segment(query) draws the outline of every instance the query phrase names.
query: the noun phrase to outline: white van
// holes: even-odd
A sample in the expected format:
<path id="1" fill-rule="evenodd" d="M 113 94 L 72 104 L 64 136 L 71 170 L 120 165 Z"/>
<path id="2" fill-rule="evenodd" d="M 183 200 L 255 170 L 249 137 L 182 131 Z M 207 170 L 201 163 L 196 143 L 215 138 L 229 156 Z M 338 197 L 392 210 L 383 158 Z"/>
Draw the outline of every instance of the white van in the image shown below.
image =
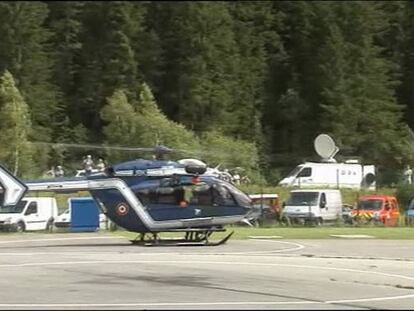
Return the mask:
<path id="1" fill-rule="evenodd" d="M 325 222 L 332 222 L 341 218 L 342 212 L 342 198 L 340 190 L 324 189 L 303 189 L 301 190 L 294 190 L 290 191 L 287 201 L 283 205 L 283 218 L 287 217 L 290 221 L 302 223 L 309 221 L 317 224 L 321 224 Z"/>
<path id="2" fill-rule="evenodd" d="M 32 231 L 39 230 L 48 230 L 52 228 L 54 219 L 58 214 L 58 209 L 56 199 L 52 197 L 25 197 L 16 206 L 0 207 L 0 229 L 10 231 L 15 231 L 22 232 L 26 230 Z"/>
<path id="3" fill-rule="evenodd" d="M 332 163 L 324 162 L 320 163 L 314 162 L 307 162 L 297 166 L 291 173 L 279 182 L 279 185 L 285 187 L 292 187 L 307 188 L 312 187 L 345 188 L 360 189 L 362 186 L 371 190 L 375 190 L 376 185 L 375 180 L 375 165 L 361 165 L 355 160 L 350 160 L 344 163 Z"/>

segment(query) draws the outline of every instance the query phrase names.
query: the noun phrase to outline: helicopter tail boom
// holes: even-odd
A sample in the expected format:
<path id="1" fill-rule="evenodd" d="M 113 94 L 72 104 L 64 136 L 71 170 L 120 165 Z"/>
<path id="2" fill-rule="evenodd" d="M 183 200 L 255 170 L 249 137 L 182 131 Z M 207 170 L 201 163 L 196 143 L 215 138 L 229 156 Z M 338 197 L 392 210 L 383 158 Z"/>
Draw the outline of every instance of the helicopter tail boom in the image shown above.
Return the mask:
<path id="1" fill-rule="evenodd" d="M 3 200 L 2 205 L 7 206 L 14 205 L 18 203 L 24 195 L 28 189 L 26 185 L 18 179 L 4 167 L 0 164 L 0 183 L 3 190 Z"/>

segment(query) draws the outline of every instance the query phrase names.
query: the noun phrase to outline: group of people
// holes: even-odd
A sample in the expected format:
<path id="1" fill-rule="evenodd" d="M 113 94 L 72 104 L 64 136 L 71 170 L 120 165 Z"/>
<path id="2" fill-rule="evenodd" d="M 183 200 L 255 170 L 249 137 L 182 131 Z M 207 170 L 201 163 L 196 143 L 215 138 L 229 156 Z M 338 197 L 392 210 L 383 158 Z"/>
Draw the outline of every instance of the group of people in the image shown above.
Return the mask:
<path id="1" fill-rule="evenodd" d="M 220 173 L 220 178 L 226 181 L 236 185 L 245 184 L 250 183 L 250 180 L 248 176 L 246 175 L 242 176 L 237 173 L 239 172 L 236 172 L 233 174 L 230 173 L 228 169 L 226 169 Z"/>
<path id="2" fill-rule="evenodd" d="M 106 166 L 106 165 L 103 159 L 99 158 L 97 163 L 95 166 L 93 159 L 91 155 L 88 155 L 83 158 L 83 166 L 85 173 L 85 175 L 89 175 L 93 172 L 97 172 L 104 171 Z M 65 176 L 65 172 L 62 165 L 57 165 L 56 167 L 52 167 L 46 174 L 48 176 L 57 177 L 55 178 L 63 177 Z"/>
<path id="3" fill-rule="evenodd" d="M 94 167 L 94 162 L 91 155 L 87 155 L 83 160 L 83 164 L 86 176 L 87 175 L 91 173 L 95 170 L 100 171 L 104 171 L 106 166 L 104 160 L 101 158 L 99 158 L 95 168 Z"/>

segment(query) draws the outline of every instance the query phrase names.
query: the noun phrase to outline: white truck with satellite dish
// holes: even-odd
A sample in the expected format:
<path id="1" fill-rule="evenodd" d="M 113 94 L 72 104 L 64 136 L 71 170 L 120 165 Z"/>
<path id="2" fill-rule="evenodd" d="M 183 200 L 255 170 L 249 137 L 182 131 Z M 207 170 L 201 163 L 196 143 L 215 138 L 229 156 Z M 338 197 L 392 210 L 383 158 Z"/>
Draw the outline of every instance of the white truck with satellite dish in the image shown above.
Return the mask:
<path id="1" fill-rule="evenodd" d="M 367 188 L 374 191 L 376 186 L 375 179 L 375 165 L 363 165 L 357 160 L 348 160 L 343 163 L 338 163 L 334 158 L 339 150 L 332 138 L 326 134 L 319 134 L 314 141 L 314 146 L 315 150 L 321 158 L 321 162 L 306 162 L 299 165 L 284 178 L 279 183 L 280 186 L 287 187 L 295 187 L 304 188 L 313 187 L 348 188 L 356 189 Z"/>

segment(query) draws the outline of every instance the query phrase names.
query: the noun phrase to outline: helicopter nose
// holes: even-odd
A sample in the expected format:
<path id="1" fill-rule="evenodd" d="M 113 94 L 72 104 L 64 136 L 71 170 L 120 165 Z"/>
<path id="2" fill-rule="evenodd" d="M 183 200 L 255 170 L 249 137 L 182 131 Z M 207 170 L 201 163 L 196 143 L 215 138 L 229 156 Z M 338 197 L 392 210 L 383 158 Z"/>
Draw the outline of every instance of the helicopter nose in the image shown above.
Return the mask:
<path id="1" fill-rule="evenodd" d="M 252 218 L 259 217 L 261 213 L 261 208 L 257 206 L 253 205 L 255 204 L 250 204 L 249 206 L 245 206 L 244 208 L 246 212 L 245 218 Z"/>

